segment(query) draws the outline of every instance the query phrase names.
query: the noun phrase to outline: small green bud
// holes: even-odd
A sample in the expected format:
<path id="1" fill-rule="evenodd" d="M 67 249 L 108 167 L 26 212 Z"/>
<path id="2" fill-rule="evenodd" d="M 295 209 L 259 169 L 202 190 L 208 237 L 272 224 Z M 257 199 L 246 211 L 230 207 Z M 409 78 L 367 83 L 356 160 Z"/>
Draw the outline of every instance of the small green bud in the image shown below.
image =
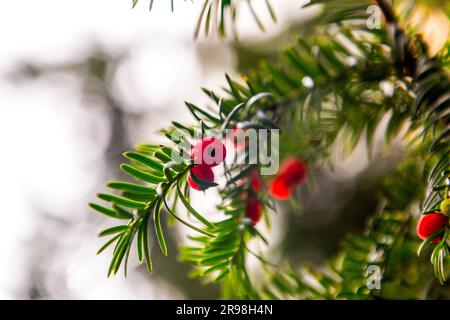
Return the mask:
<path id="1" fill-rule="evenodd" d="M 440 207 L 441 213 L 447 216 L 450 216 L 450 198 L 441 202 Z"/>

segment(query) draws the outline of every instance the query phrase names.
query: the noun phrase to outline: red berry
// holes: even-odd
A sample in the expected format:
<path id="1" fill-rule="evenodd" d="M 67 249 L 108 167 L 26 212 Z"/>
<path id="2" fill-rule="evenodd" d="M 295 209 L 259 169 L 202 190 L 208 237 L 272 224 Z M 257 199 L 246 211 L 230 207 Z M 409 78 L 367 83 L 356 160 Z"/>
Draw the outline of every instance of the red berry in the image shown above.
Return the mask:
<path id="1" fill-rule="evenodd" d="M 447 217 L 441 214 L 437 213 L 432 213 L 430 214 L 426 214 L 421 217 L 417 225 L 417 233 L 420 238 L 424 240 L 426 239 L 434 233 L 442 229 L 446 226 L 448 219 Z M 439 236 L 432 242 L 435 243 L 439 242 L 442 238 L 442 236 Z"/>
<path id="2" fill-rule="evenodd" d="M 300 184 L 305 178 L 307 174 L 307 169 L 306 164 L 302 161 L 298 159 L 289 159 L 283 163 L 278 174 L 271 183 L 269 191 L 272 196 L 277 199 L 282 200 L 287 200 L 291 196 L 293 188 Z"/>
<path id="3" fill-rule="evenodd" d="M 190 170 L 189 174 L 187 178 L 188 183 L 192 188 L 196 190 L 203 191 L 207 189 L 207 187 L 201 186 L 196 183 L 192 178 L 191 175 L 194 175 L 196 179 L 202 181 L 210 183 L 214 182 L 214 174 L 212 170 L 209 166 L 201 165 L 194 165 Z"/>
<path id="4" fill-rule="evenodd" d="M 254 192 L 259 193 L 261 192 L 263 187 L 261 177 L 260 177 L 258 172 L 256 170 L 252 172 L 250 176 L 250 185 Z"/>
<path id="5" fill-rule="evenodd" d="M 306 176 L 307 170 L 306 166 L 304 162 L 298 159 L 287 159 L 281 167 L 279 175 L 283 178 L 284 182 L 287 186 L 294 186 L 299 184 L 303 181 Z"/>
<path id="6" fill-rule="evenodd" d="M 277 176 L 271 183 L 269 188 L 269 192 L 273 198 L 280 200 L 288 200 L 290 197 L 292 192 L 292 188 L 286 184 L 283 178 L 279 176 Z"/>
<path id="7" fill-rule="evenodd" d="M 246 208 L 247 217 L 252 221 L 255 226 L 260 220 L 262 216 L 261 206 L 259 201 L 255 198 L 251 198 L 247 203 Z"/>
<path id="8" fill-rule="evenodd" d="M 223 162 L 226 157 L 226 148 L 224 144 L 219 140 L 214 137 L 209 137 L 203 139 L 192 148 L 192 157 L 195 164 L 199 165 L 201 164 L 206 166 L 213 167 L 218 165 Z"/>

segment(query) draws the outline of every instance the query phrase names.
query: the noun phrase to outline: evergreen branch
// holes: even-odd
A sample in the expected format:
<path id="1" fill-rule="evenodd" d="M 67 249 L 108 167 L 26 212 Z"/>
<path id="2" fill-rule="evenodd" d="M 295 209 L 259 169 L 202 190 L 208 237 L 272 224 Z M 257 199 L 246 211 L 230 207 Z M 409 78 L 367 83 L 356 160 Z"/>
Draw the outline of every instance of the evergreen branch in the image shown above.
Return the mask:
<path id="1" fill-rule="evenodd" d="M 265 31 L 264 23 L 260 19 L 258 14 L 255 10 L 252 3 L 255 0 L 204 0 L 204 2 L 198 21 L 195 31 L 195 38 L 198 37 L 203 26 L 205 36 L 208 36 L 212 28 L 216 31 L 219 37 L 225 37 L 227 33 L 227 29 L 231 28 L 236 39 L 237 37 L 237 33 L 235 26 L 238 15 L 237 5 L 239 1 L 246 3 L 252 15 L 254 20 L 261 31 Z M 265 0 L 266 7 L 273 21 L 276 22 L 276 17 L 273 9 L 270 0 Z"/>
<path id="2" fill-rule="evenodd" d="M 186 226 L 211 238 L 212 234 L 208 229 L 214 225 L 197 212 L 193 215 L 208 228 L 202 229 L 184 220 L 174 213 L 168 203 L 167 198 L 174 190 L 174 184 L 178 191 L 185 182 L 187 172 L 192 165 L 183 163 L 175 163 L 171 160 L 175 150 L 165 146 L 142 145 L 136 148 L 138 152 L 127 152 L 123 155 L 133 162 L 121 166 L 122 170 L 137 180 L 145 183 L 145 185 L 127 182 L 110 182 L 107 186 L 112 189 L 118 191 L 120 195 L 103 193 L 98 194 L 98 198 L 109 203 L 109 207 L 93 203 L 88 204 L 92 209 L 113 218 L 128 220 L 128 224 L 113 227 L 102 231 L 99 236 L 113 236 L 97 253 L 103 252 L 106 248 L 115 243 L 112 260 L 107 275 L 116 274 L 123 261 L 125 274 L 130 249 L 136 235 L 137 239 L 138 258 L 139 262 L 145 261 L 149 272 L 153 271 L 149 240 L 150 217 L 152 217 L 156 238 L 163 254 L 167 256 L 167 248 L 161 223 L 161 210 L 164 205 L 171 216 Z M 191 205 L 187 206 L 188 211 L 193 212 Z"/>
<path id="3" fill-rule="evenodd" d="M 368 289 L 368 270 L 370 266 L 378 268 L 380 277 L 379 279 L 381 287 L 385 285 L 384 280 L 389 281 L 386 268 L 386 264 L 399 242 L 404 240 L 412 221 L 411 216 L 405 212 L 383 211 L 373 218 L 368 224 L 363 234 L 359 235 L 350 235 L 342 245 L 339 255 L 335 258 L 325 267 L 317 271 L 313 268 L 305 266 L 299 271 L 291 267 L 269 272 L 269 277 L 262 289 L 264 297 L 275 299 L 357 299 L 367 299 L 374 298 L 380 295 L 379 288 Z"/>
<path id="4" fill-rule="evenodd" d="M 445 68 L 446 58 L 441 61 L 437 58 L 430 58 L 427 53 L 426 46 L 418 37 L 410 38 L 401 27 L 390 2 L 383 0 L 376 0 L 377 4 L 381 10 L 386 20 L 386 29 L 389 36 L 398 76 L 408 83 L 408 79 L 412 79 L 411 88 L 415 95 L 414 107 L 415 111 L 415 120 L 423 126 L 423 140 L 431 141 L 425 173 L 428 172 L 428 185 L 423 206 L 423 213 L 441 212 L 440 204 L 449 197 L 448 182 L 450 176 L 450 161 L 448 156 L 450 152 L 449 140 L 450 134 L 448 127 L 450 112 L 450 77 L 448 72 Z M 441 283 L 445 281 L 446 276 L 445 265 L 448 261 L 447 257 L 449 249 L 447 242 L 449 225 L 446 225 L 442 239 L 434 248 L 431 259 L 436 275 Z M 348 17 L 341 14 L 338 19 L 345 19 Z M 356 1 L 351 1 L 356 7 Z M 325 2 L 320 0 L 313 3 Z M 358 10 L 354 6 L 352 10 Z"/>
<path id="5" fill-rule="evenodd" d="M 263 298 L 278 299 L 377 299 L 389 298 L 389 288 L 395 286 L 398 292 L 410 290 L 415 293 L 414 288 L 423 287 L 423 282 L 406 277 L 405 281 L 401 280 L 406 268 L 413 266 L 420 268 L 414 261 L 414 252 L 418 242 L 415 236 L 410 233 L 415 218 L 410 201 L 419 198 L 422 184 L 420 177 L 420 167 L 414 157 L 409 159 L 404 163 L 392 174 L 392 179 L 397 183 L 391 183 L 390 179 L 385 180 L 379 188 L 383 196 L 384 206 L 369 220 L 361 233 L 348 235 L 340 247 L 339 253 L 322 267 L 303 266 L 299 269 L 289 266 L 282 269 L 278 268 L 268 268 L 267 279 L 261 289 Z M 404 195 L 408 202 L 399 201 L 397 194 Z M 379 285 L 370 282 L 372 274 Z M 375 275 L 368 272 L 372 270 L 379 272 Z M 405 298 L 412 298 L 409 294 Z M 369 288 L 369 284 L 375 285 Z M 413 298 L 421 298 L 417 295 Z"/>

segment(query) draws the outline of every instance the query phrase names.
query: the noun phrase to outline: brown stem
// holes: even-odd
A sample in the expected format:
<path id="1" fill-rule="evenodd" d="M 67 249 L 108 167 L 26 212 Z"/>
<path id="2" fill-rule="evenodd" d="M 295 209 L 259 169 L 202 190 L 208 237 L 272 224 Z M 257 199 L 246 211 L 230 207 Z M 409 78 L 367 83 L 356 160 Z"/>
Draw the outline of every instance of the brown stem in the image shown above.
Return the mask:
<path id="1" fill-rule="evenodd" d="M 397 25 L 398 22 L 394 12 L 392 6 L 389 1 L 383 0 L 375 0 L 382 11 L 385 17 L 387 22 L 393 24 Z"/>
<path id="2" fill-rule="evenodd" d="M 398 20 L 395 14 L 392 6 L 389 0 L 376 0 L 377 5 L 379 6 L 387 22 L 388 32 L 392 38 L 393 45 L 395 50 L 397 62 L 399 66 L 402 71 L 403 75 L 408 76 L 415 78 L 417 71 L 417 60 L 410 48 L 409 40 L 407 36 L 398 23 Z"/>

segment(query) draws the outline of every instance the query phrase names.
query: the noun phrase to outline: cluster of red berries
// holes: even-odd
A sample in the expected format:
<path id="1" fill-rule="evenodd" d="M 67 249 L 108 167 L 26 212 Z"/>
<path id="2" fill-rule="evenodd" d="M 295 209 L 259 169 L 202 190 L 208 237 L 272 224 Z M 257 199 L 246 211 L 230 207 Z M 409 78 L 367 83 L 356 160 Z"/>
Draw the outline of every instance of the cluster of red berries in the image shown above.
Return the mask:
<path id="1" fill-rule="evenodd" d="M 203 139 L 194 146 L 193 146 L 191 154 L 194 165 L 191 168 L 187 179 L 189 184 L 193 189 L 203 191 L 209 188 L 208 185 L 214 184 L 214 174 L 212 168 L 223 162 L 226 156 L 226 148 L 222 142 L 214 137 L 209 137 Z"/>
<path id="2" fill-rule="evenodd" d="M 270 185 L 269 192 L 272 197 L 279 200 L 287 200 L 291 196 L 294 189 L 303 182 L 306 177 L 307 172 L 307 168 L 304 162 L 299 159 L 291 158 L 284 162 L 280 169 L 280 171 L 276 177 L 272 181 Z M 247 217 L 252 221 L 254 225 L 260 221 L 262 214 L 261 203 L 255 195 L 262 192 L 263 186 L 262 180 L 257 171 L 253 171 L 250 176 L 250 189 L 246 207 Z"/>
<path id="3" fill-rule="evenodd" d="M 440 212 L 431 213 L 422 215 L 417 225 L 417 233 L 420 238 L 424 240 L 440 230 L 444 229 L 448 222 L 448 217 L 450 214 L 450 199 L 445 199 L 447 200 L 442 201 L 440 207 Z M 442 236 L 438 236 L 431 242 L 437 243 L 442 240 Z"/>
<path id="4" fill-rule="evenodd" d="M 222 142 L 214 137 L 209 137 L 201 140 L 200 142 L 193 146 L 191 154 L 194 165 L 190 169 L 187 179 L 189 184 L 193 189 L 203 191 L 207 189 L 214 184 L 215 177 L 212 168 L 223 162 L 226 156 L 226 147 Z M 294 189 L 303 182 L 307 174 L 307 168 L 304 162 L 299 159 L 292 158 L 283 163 L 278 174 L 272 181 L 270 185 L 269 192 L 272 197 L 279 200 L 286 200 L 290 198 Z M 263 191 L 263 182 L 258 172 L 254 170 L 250 175 L 248 180 L 249 186 L 246 193 L 243 194 L 242 199 L 246 201 L 245 211 L 247 216 L 255 226 L 261 220 L 262 214 L 262 207 L 258 195 Z"/>
<path id="5" fill-rule="evenodd" d="M 194 165 L 191 168 L 187 179 L 189 184 L 193 189 L 204 191 L 213 183 L 215 178 L 212 168 L 223 162 L 226 156 L 226 147 L 222 142 L 214 137 L 210 137 L 203 139 L 192 148 L 192 157 Z M 270 184 L 269 192 L 272 197 L 278 200 L 286 200 L 290 198 L 294 189 L 303 182 L 307 174 L 307 167 L 305 163 L 299 159 L 293 158 L 284 162 L 280 169 L 280 171 Z M 442 201 L 439 212 L 424 214 L 420 219 L 417 226 L 417 233 L 420 238 L 425 240 L 437 231 L 441 230 L 447 225 L 450 214 L 450 199 Z M 258 173 L 255 171 L 251 173 L 249 180 L 249 190 L 246 196 L 247 203 L 245 208 L 247 216 L 255 226 L 259 222 L 262 216 L 262 210 L 260 201 L 256 195 L 262 192 L 263 186 L 262 180 Z M 443 236 L 438 236 L 433 240 L 433 244 L 439 242 Z"/>

